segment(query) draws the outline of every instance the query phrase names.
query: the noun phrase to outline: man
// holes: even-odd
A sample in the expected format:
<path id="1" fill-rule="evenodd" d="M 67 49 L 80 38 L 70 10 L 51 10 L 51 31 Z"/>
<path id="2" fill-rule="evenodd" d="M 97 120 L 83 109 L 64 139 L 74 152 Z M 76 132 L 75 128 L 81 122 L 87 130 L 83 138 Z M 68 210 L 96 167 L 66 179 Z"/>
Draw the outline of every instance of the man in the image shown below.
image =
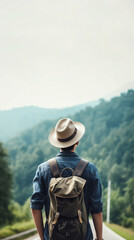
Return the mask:
<path id="1" fill-rule="evenodd" d="M 60 152 L 57 154 L 56 159 L 61 172 L 65 167 L 71 168 L 74 170 L 81 158 L 75 153 L 75 150 L 78 145 L 80 140 L 84 134 L 85 128 L 83 124 L 79 122 L 75 122 L 70 119 L 66 118 L 58 121 L 55 128 L 51 132 L 49 136 L 49 142 L 54 146 L 60 148 Z M 33 193 L 31 199 L 31 204 L 32 212 L 36 227 L 39 234 L 41 240 L 49 240 L 48 227 L 47 220 L 44 228 L 43 224 L 42 209 L 45 205 L 46 220 L 48 218 L 49 212 L 50 203 L 49 194 L 49 183 L 52 177 L 48 161 L 41 164 L 38 168 L 35 176 L 33 182 Z M 102 193 L 100 180 L 98 172 L 96 168 L 92 163 L 88 163 L 81 177 L 86 180 L 86 184 L 84 188 L 84 199 L 88 217 L 91 212 L 92 216 L 96 233 L 96 240 L 102 240 L 102 206 L 101 195 Z M 85 240 L 93 240 L 93 237 L 90 225 L 88 220 L 87 231 Z"/>

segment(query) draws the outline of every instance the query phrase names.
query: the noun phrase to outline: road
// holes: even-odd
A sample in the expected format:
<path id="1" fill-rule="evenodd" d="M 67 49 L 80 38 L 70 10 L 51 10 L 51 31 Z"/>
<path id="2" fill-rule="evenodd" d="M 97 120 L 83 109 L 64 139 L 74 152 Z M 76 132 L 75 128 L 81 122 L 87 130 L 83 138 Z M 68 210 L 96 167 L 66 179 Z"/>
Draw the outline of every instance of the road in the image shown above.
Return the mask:
<path id="1" fill-rule="evenodd" d="M 103 225 L 103 238 L 106 240 L 127 240 L 123 238 L 118 235 L 110 229 L 104 224 Z M 37 235 L 39 234 L 37 234 L 33 236 L 25 239 L 26 240 L 40 240 L 39 236 Z M 92 222 L 90 223 L 93 231 L 94 236 L 95 238 L 94 229 L 94 228 Z"/>
<path id="2" fill-rule="evenodd" d="M 104 224 L 103 225 L 103 236 L 104 240 L 127 240 L 123 238 L 114 232 L 110 229 Z M 95 233 L 94 228 L 92 221 L 90 223 L 91 225 L 94 237 L 95 237 Z"/>
<path id="3" fill-rule="evenodd" d="M 125 239 L 114 232 L 105 225 L 103 225 L 103 235 L 104 239 L 113 240 L 127 240 Z"/>

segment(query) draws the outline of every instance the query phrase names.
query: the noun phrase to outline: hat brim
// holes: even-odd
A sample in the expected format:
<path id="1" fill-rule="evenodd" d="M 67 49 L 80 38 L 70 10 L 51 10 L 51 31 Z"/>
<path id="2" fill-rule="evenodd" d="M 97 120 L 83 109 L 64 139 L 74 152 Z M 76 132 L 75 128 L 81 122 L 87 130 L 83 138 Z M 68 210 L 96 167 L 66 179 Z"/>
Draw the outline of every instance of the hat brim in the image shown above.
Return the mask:
<path id="1" fill-rule="evenodd" d="M 82 123 L 74 121 L 73 122 L 74 124 L 77 129 L 77 133 L 76 134 L 71 140 L 64 142 L 60 142 L 57 138 L 56 132 L 54 127 L 54 129 L 53 129 L 49 135 L 49 142 L 54 146 L 58 148 L 66 148 L 71 146 L 78 142 L 83 136 L 85 132 L 85 127 Z"/>

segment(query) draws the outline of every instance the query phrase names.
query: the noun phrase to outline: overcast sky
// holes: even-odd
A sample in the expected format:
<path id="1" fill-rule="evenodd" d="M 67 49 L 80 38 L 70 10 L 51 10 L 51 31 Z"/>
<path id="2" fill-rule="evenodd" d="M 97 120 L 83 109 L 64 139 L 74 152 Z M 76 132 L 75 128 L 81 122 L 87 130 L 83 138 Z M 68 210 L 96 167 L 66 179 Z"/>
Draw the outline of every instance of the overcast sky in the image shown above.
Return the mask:
<path id="1" fill-rule="evenodd" d="M 0 0 L 0 109 L 8 109 L 16 107 L 32 105 L 44 107 L 65 107 L 87 102 L 103 97 L 122 87 L 127 90 L 128 86 L 134 86 L 134 0 L 128 0 L 47 0 Z"/>

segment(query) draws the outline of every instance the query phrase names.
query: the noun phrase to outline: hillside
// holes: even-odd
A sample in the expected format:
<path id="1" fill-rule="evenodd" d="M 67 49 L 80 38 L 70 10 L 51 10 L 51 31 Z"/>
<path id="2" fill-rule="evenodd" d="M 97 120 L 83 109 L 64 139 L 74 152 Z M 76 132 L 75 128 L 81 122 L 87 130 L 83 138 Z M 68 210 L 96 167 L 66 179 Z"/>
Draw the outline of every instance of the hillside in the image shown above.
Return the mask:
<path id="1" fill-rule="evenodd" d="M 63 117 L 67 115 L 73 114 L 80 111 L 80 110 L 84 109 L 89 106 L 93 107 L 97 105 L 99 103 L 99 99 L 98 101 L 94 101 L 83 104 L 77 105 L 72 107 L 57 109 L 53 109 L 41 108 L 33 106 L 26 107 L 16 108 L 10 110 L 6 110 L 0 111 L 0 141 L 4 142 L 14 137 L 23 131 L 27 129 L 31 128 L 42 121 L 47 120 Z"/>
<path id="2" fill-rule="evenodd" d="M 104 216 L 106 212 L 106 199 L 107 181 L 109 177 L 112 182 L 112 192 L 111 209 L 112 207 L 111 218 L 118 223 L 124 220 L 125 216 L 134 217 L 132 209 L 134 202 L 130 200 L 132 193 L 134 192 L 133 188 L 134 154 L 134 90 L 129 90 L 128 92 L 123 94 L 119 97 L 114 98 L 109 102 L 102 100 L 100 104 L 94 108 L 89 107 L 77 113 L 71 117 L 73 120 L 80 121 L 86 126 L 86 132 L 79 145 L 77 151 L 77 153 L 92 162 L 96 165 L 100 173 L 103 186 Z M 6 146 L 9 150 L 10 162 L 14 175 L 14 199 L 22 204 L 29 197 L 32 191 L 32 179 L 35 173 L 37 166 L 43 161 L 45 161 L 49 158 L 53 157 L 58 151 L 58 149 L 52 147 L 48 142 L 48 137 L 49 133 L 54 126 L 57 120 L 52 121 L 45 121 L 33 128 L 25 132 L 7 143 Z M 122 214 L 122 206 L 124 209 L 125 215 Z M 115 199 L 117 204 L 114 206 Z"/>

